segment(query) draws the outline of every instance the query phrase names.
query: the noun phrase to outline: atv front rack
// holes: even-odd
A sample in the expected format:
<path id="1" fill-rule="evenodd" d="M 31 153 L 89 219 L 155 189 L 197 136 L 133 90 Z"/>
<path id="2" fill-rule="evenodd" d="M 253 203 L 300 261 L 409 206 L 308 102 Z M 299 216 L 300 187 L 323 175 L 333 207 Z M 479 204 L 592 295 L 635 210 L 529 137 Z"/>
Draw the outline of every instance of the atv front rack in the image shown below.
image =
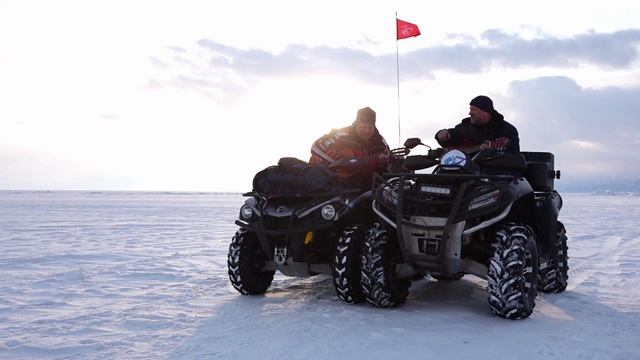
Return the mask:
<path id="1" fill-rule="evenodd" d="M 508 215 L 512 205 L 500 206 L 492 206 L 475 210 L 468 210 L 470 200 L 479 189 L 486 193 L 496 189 L 500 189 L 514 180 L 517 176 L 505 175 L 446 174 L 423 174 L 387 173 L 374 177 L 375 194 L 372 206 L 375 213 L 396 230 L 400 249 L 404 259 L 409 264 L 416 264 L 435 272 L 446 273 L 450 271 L 441 267 L 446 264 L 445 257 L 459 257 L 460 253 L 455 253 L 447 247 L 450 234 L 457 236 L 466 235 L 496 223 Z M 432 232 L 442 234 L 440 238 L 428 236 L 420 240 L 419 248 L 432 250 L 422 255 L 411 255 L 406 241 L 404 228 L 413 228 L 415 232 L 424 231 L 428 234 Z M 465 230 L 463 220 L 469 217 L 478 218 L 483 216 L 487 218 Z M 447 189 L 447 194 L 422 192 L 422 187 L 435 191 Z M 420 219 L 428 219 L 432 223 L 416 223 Z M 392 185 L 388 180 L 394 180 Z"/>

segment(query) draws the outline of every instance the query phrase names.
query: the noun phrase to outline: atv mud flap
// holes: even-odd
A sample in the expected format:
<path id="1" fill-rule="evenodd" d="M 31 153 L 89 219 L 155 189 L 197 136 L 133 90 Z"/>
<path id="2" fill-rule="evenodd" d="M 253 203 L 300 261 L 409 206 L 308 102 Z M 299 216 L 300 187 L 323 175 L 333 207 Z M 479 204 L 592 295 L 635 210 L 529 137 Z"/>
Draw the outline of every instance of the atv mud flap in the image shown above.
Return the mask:
<path id="1" fill-rule="evenodd" d="M 552 251 L 554 242 L 556 238 L 557 225 L 557 221 L 560 209 L 562 208 L 562 199 L 559 193 L 555 190 L 549 193 L 539 192 L 535 193 L 535 198 L 534 219 L 535 217 L 534 229 L 537 237 L 536 240 L 542 250 L 542 255 L 548 254 Z"/>

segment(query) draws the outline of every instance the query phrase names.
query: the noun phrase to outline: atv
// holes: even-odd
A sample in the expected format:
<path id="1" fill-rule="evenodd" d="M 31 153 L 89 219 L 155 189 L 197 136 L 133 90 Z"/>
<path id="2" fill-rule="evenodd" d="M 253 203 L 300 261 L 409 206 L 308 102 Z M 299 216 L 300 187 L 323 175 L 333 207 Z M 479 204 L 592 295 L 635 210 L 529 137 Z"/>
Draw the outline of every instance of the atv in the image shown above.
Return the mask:
<path id="1" fill-rule="evenodd" d="M 501 317 L 511 319 L 527 318 L 532 313 L 538 290 L 545 292 L 560 292 L 565 290 L 568 278 L 567 239 L 564 226 L 557 218 L 563 203 L 559 193 L 554 190 L 554 179 L 560 179 L 560 172 L 554 170 L 554 155 L 547 152 L 525 152 L 514 154 L 501 152 L 488 143 L 486 148 L 463 151 L 459 149 L 430 149 L 427 155 L 412 155 L 405 158 L 405 172 L 384 174 L 376 177 L 372 206 L 379 219 L 365 234 L 361 256 L 361 284 L 366 300 L 377 307 L 392 307 L 402 304 L 407 298 L 412 279 L 428 274 L 440 281 L 455 281 L 468 274 L 487 280 L 488 303 L 492 312 Z M 434 165 L 432 173 L 415 173 Z M 413 138 L 404 143 L 422 144 L 419 139 Z"/>
<path id="2" fill-rule="evenodd" d="M 339 300 L 349 303 L 355 303 L 365 301 L 360 286 L 360 251 L 365 232 L 377 218 L 371 210 L 372 193 L 369 182 L 365 188 L 337 178 L 334 170 L 354 170 L 366 163 L 366 159 L 344 158 L 328 167 L 312 165 L 294 158 L 281 158 L 278 165 L 267 168 L 254 176 L 253 191 L 242 195 L 249 197 L 240 208 L 239 218 L 234 222 L 240 227 L 231 241 L 228 254 L 228 273 L 232 286 L 243 295 L 252 295 L 265 293 L 272 282 L 276 270 L 289 277 L 308 277 L 320 274 L 331 274 Z"/>

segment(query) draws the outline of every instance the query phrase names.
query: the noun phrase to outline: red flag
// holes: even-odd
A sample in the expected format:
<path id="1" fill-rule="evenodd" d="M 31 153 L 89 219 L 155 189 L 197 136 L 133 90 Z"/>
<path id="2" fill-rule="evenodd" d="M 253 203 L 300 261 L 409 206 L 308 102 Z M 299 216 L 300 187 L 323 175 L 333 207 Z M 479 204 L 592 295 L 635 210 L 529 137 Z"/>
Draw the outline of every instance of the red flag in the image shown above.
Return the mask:
<path id="1" fill-rule="evenodd" d="M 397 39 L 404 39 L 410 37 L 415 37 L 421 35 L 418 26 L 416 25 L 396 18 L 397 28 Z"/>

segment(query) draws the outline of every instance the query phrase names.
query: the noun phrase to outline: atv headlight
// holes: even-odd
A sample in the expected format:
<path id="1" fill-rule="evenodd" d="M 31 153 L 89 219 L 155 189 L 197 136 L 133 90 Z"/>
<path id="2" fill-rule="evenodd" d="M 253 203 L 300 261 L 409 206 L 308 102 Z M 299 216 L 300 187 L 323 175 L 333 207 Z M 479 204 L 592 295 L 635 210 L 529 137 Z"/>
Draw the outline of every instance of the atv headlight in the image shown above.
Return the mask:
<path id="1" fill-rule="evenodd" d="M 241 218 L 248 220 L 253 216 L 253 211 L 251 207 L 245 204 L 244 206 L 243 204 L 240 210 L 240 214 Z"/>
<path id="2" fill-rule="evenodd" d="M 421 192 L 433 194 L 447 196 L 451 194 L 451 189 L 447 187 L 442 187 L 427 185 L 423 185 L 419 187 Z"/>
<path id="3" fill-rule="evenodd" d="M 499 190 L 494 190 L 494 191 L 481 195 L 477 197 L 471 201 L 469 206 L 469 210 L 473 210 L 482 207 L 490 205 L 496 202 L 497 202 L 500 192 Z"/>
<path id="4" fill-rule="evenodd" d="M 334 219 L 336 214 L 336 210 L 334 206 L 329 204 L 324 206 L 323 206 L 321 210 L 321 214 L 324 219 L 328 221 Z"/>

